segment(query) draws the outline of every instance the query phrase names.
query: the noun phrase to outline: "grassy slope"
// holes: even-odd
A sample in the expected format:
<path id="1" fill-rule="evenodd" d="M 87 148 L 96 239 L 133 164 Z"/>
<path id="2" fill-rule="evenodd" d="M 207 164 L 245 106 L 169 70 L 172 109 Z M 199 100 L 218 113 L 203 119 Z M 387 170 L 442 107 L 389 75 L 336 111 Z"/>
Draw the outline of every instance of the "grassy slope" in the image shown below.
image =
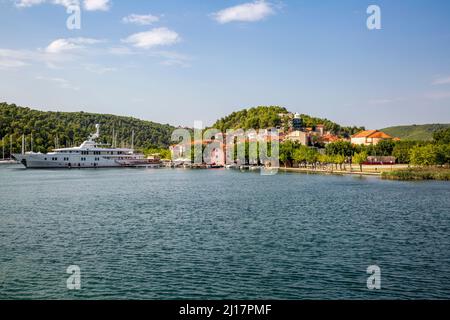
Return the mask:
<path id="1" fill-rule="evenodd" d="M 425 125 L 418 125 L 398 126 L 381 129 L 384 132 L 392 136 L 397 137 L 406 140 L 432 140 L 432 136 L 435 131 L 442 128 L 446 128 L 450 127 L 450 124 L 427 124 Z"/>

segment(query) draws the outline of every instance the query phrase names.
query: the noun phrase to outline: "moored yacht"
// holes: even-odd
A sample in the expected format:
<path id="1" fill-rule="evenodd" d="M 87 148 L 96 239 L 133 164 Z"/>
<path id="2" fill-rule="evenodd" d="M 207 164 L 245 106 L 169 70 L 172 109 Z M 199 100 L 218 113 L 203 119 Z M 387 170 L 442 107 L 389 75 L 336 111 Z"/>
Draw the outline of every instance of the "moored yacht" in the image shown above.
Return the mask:
<path id="1" fill-rule="evenodd" d="M 29 152 L 22 154 L 13 154 L 13 158 L 23 165 L 27 168 L 96 168 L 119 167 L 158 167 L 160 163 L 146 159 L 143 154 L 136 154 L 133 149 L 108 147 L 108 145 L 101 144 L 94 141 L 100 137 L 100 127 L 97 123 L 96 128 L 96 133 L 92 135 L 78 147 L 54 149 L 53 152 L 44 154 L 40 153 Z"/>

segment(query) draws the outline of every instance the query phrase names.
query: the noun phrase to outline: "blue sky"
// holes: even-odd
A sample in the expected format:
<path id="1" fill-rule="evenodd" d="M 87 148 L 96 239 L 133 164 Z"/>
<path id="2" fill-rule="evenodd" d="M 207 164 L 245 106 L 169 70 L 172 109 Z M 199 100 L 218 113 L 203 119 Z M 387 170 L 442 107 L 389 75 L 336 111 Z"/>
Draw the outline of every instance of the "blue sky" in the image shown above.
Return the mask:
<path id="1" fill-rule="evenodd" d="M 328 118 L 342 124 L 380 128 L 391 125 L 450 122 L 450 1 L 399 1 L 329 0 L 316 1 L 284 0 L 263 1 L 243 0 L 79 0 L 81 8 L 81 30 L 68 30 L 66 7 L 76 0 L 0 0 L 0 100 L 44 110 L 85 111 L 127 115 L 163 123 L 192 126 L 195 119 L 209 124 L 235 110 L 260 105 L 282 105 L 292 111 Z M 382 30 L 368 30 L 366 7 L 376 3 L 381 9 Z"/>

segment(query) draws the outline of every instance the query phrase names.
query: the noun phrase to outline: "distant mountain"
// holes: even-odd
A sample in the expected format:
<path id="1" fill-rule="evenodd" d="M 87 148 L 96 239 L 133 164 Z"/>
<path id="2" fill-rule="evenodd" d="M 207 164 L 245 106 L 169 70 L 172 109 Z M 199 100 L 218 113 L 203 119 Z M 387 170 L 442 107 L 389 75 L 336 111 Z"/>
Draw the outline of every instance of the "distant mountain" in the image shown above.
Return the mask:
<path id="1" fill-rule="evenodd" d="M 439 129 L 450 128 L 450 124 L 426 124 L 424 125 L 415 125 L 397 126 L 381 129 L 380 130 L 392 136 L 400 138 L 404 140 L 416 140 L 427 141 L 433 139 L 433 133 Z"/>
<path id="2" fill-rule="evenodd" d="M 9 138 L 12 134 L 14 143 L 13 150 L 16 152 L 20 151 L 22 133 L 27 136 L 27 150 L 30 150 L 31 134 L 33 134 L 33 151 L 45 152 L 49 151 L 55 147 L 55 138 L 59 139 L 59 147 L 78 145 L 95 132 L 95 124 L 99 122 L 101 135 L 98 142 L 111 143 L 114 129 L 117 146 L 131 144 L 132 131 L 135 132 L 134 147 L 143 148 L 166 148 L 171 144 L 170 140 L 174 127 L 170 125 L 141 120 L 130 117 L 80 112 L 45 112 L 17 106 L 13 104 L 0 103 L 0 138 L 5 138 L 5 145 L 9 153 Z"/>
<path id="3" fill-rule="evenodd" d="M 220 130 L 224 132 L 229 129 L 263 129 L 273 127 L 279 127 L 287 129 L 289 119 L 293 118 L 293 113 L 288 111 L 286 108 L 277 106 L 259 106 L 234 112 L 229 115 L 222 118 L 215 123 L 212 127 Z M 327 119 L 313 117 L 302 113 L 300 116 L 304 127 L 314 127 L 320 124 L 324 125 L 326 131 L 330 131 L 335 134 L 347 137 L 360 131 L 364 130 L 364 127 L 345 127 L 338 124 Z"/>

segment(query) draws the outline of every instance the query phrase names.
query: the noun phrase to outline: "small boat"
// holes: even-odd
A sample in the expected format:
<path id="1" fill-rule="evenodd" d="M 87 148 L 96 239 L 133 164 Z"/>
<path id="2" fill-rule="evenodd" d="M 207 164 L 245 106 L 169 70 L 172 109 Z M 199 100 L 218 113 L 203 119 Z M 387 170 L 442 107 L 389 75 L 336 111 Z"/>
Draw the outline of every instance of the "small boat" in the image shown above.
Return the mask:
<path id="1" fill-rule="evenodd" d="M 117 163 L 124 167 L 144 168 L 157 168 L 161 167 L 161 162 L 150 159 L 137 159 L 135 160 L 116 160 Z"/>

